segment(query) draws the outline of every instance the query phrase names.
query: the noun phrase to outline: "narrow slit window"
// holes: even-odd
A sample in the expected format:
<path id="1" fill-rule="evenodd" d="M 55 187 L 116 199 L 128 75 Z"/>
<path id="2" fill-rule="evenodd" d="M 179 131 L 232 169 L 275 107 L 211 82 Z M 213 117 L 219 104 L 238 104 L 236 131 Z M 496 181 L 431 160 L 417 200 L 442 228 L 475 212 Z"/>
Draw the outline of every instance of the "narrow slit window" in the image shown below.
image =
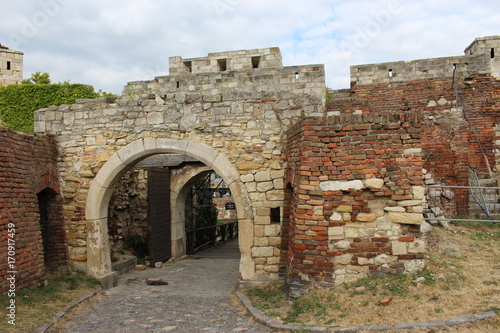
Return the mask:
<path id="1" fill-rule="evenodd" d="M 259 68 L 260 62 L 260 58 L 262 57 L 258 56 L 253 56 L 255 57 L 251 57 L 251 60 L 253 69 L 255 69 Z"/>
<path id="2" fill-rule="evenodd" d="M 490 50 L 490 58 L 494 58 L 495 56 L 495 50 L 496 49 L 492 48 Z"/>
<path id="3" fill-rule="evenodd" d="M 280 223 L 281 221 L 281 214 L 280 207 L 270 208 L 270 215 L 271 223 Z"/>
<path id="4" fill-rule="evenodd" d="M 388 73 L 388 77 L 393 77 L 393 70 L 391 69 L 389 69 Z"/>
<path id="5" fill-rule="evenodd" d="M 180 83 L 178 80 L 176 83 L 176 87 L 179 88 L 180 88 Z"/>
<path id="6" fill-rule="evenodd" d="M 188 71 L 188 72 L 192 73 L 192 62 L 190 61 L 185 61 L 184 64 L 186 67 Z"/>
<path id="7" fill-rule="evenodd" d="M 297 71 L 295 74 L 295 79 L 298 80 L 299 78 L 299 74 Z"/>
<path id="8" fill-rule="evenodd" d="M 11 70 L 11 62 L 9 61 L 7 61 L 7 70 Z"/>
<path id="9" fill-rule="evenodd" d="M 221 71 L 226 71 L 227 69 L 227 60 L 225 59 L 218 59 L 218 64 L 220 72 Z"/>

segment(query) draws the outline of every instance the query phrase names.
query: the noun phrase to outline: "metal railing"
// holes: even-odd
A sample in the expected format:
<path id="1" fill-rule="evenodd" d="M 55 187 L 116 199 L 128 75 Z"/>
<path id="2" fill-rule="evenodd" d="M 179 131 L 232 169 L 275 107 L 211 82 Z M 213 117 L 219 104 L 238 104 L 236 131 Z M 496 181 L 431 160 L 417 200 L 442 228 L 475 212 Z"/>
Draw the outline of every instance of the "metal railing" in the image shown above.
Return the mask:
<path id="1" fill-rule="evenodd" d="M 233 219 L 232 222 L 227 222 L 219 224 L 212 226 L 204 227 L 195 229 L 190 232 L 193 242 L 193 246 L 190 252 L 193 253 L 205 248 L 213 246 L 220 242 L 224 242 L 225 241 L 233 238 L 238 237 L 238 221 Z"/>
<path id="2" fill-rule="evenodd" d="M 441 221 L 464 221 L 487 222 L 500 223 L 500 187 L 486 186 L 456 186 L 426 185 L 426 200 L 424 204 L 424 220 L 429 221 L 432 223 L 437 223 Z"/>

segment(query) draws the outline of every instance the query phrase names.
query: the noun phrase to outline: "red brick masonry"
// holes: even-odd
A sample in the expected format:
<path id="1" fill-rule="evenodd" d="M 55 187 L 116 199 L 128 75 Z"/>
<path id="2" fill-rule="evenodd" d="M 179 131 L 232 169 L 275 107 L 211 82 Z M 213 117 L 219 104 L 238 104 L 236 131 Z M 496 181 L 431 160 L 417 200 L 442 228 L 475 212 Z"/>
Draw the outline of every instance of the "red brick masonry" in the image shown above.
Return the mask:
<path id="1" fill-rule="evenodd" d="M 60 195 L 57 168 L 56 164 L 58 156 L 54 138 L 49 136 L 22 134 L 6 128 L 0 128 L 0 255 L 0 293 L 9 290 L 10 282 L 6 279 L 14 274 L 16 290 L 39 286 L 44 280 L 46 266 L 50 269 L 58 269 L 67 267 L 68 260 L 62 214 L 62 199 Z M 40 217 L 41 205 L 45 215 L 45 224 L 46 252 L 44 261 L 44 253 Z M 8 232 L 15 229 L 15 236 Z M 14 266 L 9 266 L 9 262 Z M 6 273 L 12 271 L 16 273 Z"/>

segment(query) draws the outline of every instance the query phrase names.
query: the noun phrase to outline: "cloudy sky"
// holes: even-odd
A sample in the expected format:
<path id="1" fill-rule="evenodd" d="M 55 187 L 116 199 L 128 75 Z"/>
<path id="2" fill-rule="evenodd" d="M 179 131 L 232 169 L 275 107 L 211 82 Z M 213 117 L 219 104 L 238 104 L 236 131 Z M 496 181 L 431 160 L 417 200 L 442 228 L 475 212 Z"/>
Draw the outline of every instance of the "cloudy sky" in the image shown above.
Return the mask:
<path id="1" fill-rule="evenodd" d="M 156 76 L 168 74 L 168 57 L 175 56 L 189 58 L 206 56 L 210 52 L 271 47 L 277 46 L 281 49 L 284 66 L 325 63 L 327 85 L 332 88 L 349 88 L 349 65 L 462 55 L 464 50 L 476 37 L 500 35 L 500 0 L 258 0 L 28 0 L 0 0 L 0 44 L 24 52 L 24 77 L 29 78 L 34 71 L 49 72 L 53 82 L 89 83 L 96 89 L 120 94 L 127 82 L 152 79 Z"/>

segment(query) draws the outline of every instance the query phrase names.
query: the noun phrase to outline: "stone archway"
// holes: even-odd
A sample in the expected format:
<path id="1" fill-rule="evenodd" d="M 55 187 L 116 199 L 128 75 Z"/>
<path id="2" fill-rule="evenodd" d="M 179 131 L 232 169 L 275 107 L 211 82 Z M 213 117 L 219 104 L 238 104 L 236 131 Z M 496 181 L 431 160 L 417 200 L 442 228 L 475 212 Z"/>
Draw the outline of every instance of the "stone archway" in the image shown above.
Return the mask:
<path id="1" fill-rule="evenodd" d="M 253 221 L 252 205 L 245 188 L 240 182 L 238 172 L 225 155 L 204 144 L 190 141 L 160 138 L 143 138 L 132 142 L 114 153 L 99 171 L 92 181 L 89 189 L 86 203 L 87 237 L 87 268 L 89 273 L 98 278 L 103 282 L 114 275 L 111 268 L 110 252 L 108 240 L 108 206 L 115 184 L 125 172 L 142 159 L 157 154 L 178 154 L 190 156 L 200 161 L 218 173 L 230 189 L 234 196 L 238 214 L 240 234 L 246 237 L 240 237 L 240 250 L 241 254 L 240 273 L 242 279 L 252 279 L 254 275 L 254 267 L 251 252 L 253 241 Z"/>

